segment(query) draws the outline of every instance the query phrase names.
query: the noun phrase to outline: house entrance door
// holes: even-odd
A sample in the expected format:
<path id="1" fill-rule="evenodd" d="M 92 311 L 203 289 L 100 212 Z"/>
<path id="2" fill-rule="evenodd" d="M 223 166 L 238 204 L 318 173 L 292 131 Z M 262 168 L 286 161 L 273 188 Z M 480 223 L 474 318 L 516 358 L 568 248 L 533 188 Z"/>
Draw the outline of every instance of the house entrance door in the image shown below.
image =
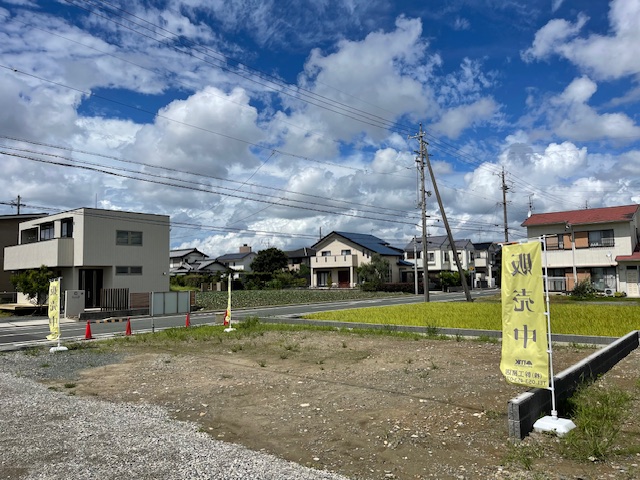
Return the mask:
<path id="1" fill-rule="evenodd" d="M 627 295 L 630 297 L 639 297 L 640 295 L 639 281 L 638 268 L 636 267 L 627 267 L 626 284 L 627 282 Z"/>
<path id="2" fill-rule="evenodd" d="M 100 293 L 103 286 L 103 271 L 100 269 L 81 269 L 79 272 L 79 289 L 84 290 L 85 292 L 85 308 L 93 308 L 100 307 Z"/>
<path id="3" fill-rule="evenodd" d="M 351 286 L 350 283 L 350 272 L 347 270 L 340 270 L 338 273 L 338 280 L 339 288 L 348 288 Z"/>

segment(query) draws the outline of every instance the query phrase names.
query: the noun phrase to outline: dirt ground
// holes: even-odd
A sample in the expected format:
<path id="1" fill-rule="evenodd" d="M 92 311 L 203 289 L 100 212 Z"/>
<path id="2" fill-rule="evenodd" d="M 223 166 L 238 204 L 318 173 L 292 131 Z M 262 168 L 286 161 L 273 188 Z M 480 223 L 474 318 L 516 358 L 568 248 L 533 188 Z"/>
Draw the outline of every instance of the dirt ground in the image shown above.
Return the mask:
<path id="1" fill-rule="evenodd" d="M 196 422 L 214 438 L 270 453 L 304 465 L 337 472 L 355 479 L 440 479 L 528 478 L 573 479 L 640 478 L 640 457 L 636 454 L 618 455 L 606 462 L 567 459 L 560 456 L 556 436 L 535 433 L 515 446 L 507 437 L 507 401 L 525 390 L 506 383 L 499 370 L 500 344 L 460 339 L 418 339 L 339 332 L 270 332 L 249 337 L 230 336 L 215 342 L 195 342 L 151 348 L 139 343 L 123 347 L 127 353 L 125 362 L 83 371 L 73 390 L 75 395 L 88 395 L 115 402 L 144 402 L 164 406 L 176 419 Z M 604 377 L 604 383 L 621 386 L 637 395 L 640 355 L 636 350 Z M 553 349 L 556 373 L 594 352 L 591 348 L 566 346 Z M 623 430 L 626 440 L 640 444 L 639 402 L 635 398 L 633 411 Z"/>

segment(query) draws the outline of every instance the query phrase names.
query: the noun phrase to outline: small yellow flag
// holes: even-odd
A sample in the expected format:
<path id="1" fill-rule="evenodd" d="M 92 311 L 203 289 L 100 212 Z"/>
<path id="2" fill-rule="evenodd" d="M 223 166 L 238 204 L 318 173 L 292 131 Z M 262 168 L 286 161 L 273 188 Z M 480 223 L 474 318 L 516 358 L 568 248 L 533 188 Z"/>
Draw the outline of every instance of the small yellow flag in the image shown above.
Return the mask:
<path id="1" fill-rule="evenodd" d="M 47 337 L 48 340 L 58 340 L 60 336 L 59 315 L 60 297 L 59 291 L 60 287 L 60 278 L 50 281 L 49 291 L 48 310 L 50 333 Z"/>
<path id="2" fill-rule="evenodd" d="M 538 241 L 524 244 L 504 245 L 502 252 L 502 355 L 500 368 L 508 383 L 538 388 L 549 388 L 549 359 L 546 316 L 545 311 L 543 275 L 541 256 L 541 245 Z"/>

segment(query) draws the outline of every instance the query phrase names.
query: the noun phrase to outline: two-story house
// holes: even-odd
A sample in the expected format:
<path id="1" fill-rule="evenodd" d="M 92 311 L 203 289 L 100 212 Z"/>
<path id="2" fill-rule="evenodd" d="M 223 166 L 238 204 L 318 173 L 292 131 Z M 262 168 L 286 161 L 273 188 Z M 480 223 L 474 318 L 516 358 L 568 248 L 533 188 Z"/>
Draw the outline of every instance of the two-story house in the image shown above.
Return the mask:
<path id="1" fill-rule="evenodd" d="M 639 226 L 640 220 L 640 205 L 634 205 L 534 214 L 521 224 L 527 228 L 527 237 L 531 240 L 543 237 L 546 244 L 546 264 L 550 281 L 550 290 L 563 291 L 571 291 L 578 282 L 589 278 L 596 290 L 609 294 L 618 291 L 623 292 L 632 297 L 640 296 L 639 288 L 640 248 Z"/>
<path id="2" fill-rule="evenodd" d="M 336 286 L 340 288 L 352 288 L 357 286 L 359 282 L 357 271 L 358 267 L 370 262 L 372 255 L 377 253 L 384 259 L 388 260 L 390 268 L 389 276 L 390 282 L 400 282 L 400 267 L 403 263 L 403 253 L 402 249 L 390 246 L 386 241 L 372 235 L 356 233 L 334 231 L 323 238 L 311 247 L 317 253 L 310 258 L 311 278 L 311 287 L 329 287 Z"/>
<path id="3" fill-rule="evenodd" d="M 47 216 L 47 214 L 41 213 L 36 214 L 0 215 L 0 264 L 4 265 L 4 247 L 15 245 L 18 241 L 19 233 L 19 226 L 22 222 Z M 11 282 L 11 272 L 0 271 L 0 292 L 5 292 L 0 294 L 3 298 L 2 301 L 15 303 L 15 299 L 13 296 L 14 288 Z"/>
<path id="4" fill-rule="evenodd" d="M 457 271 L 457 266 L 453 256 L 453 249 L 449 241 L 448 236 L 427 236 L 427 255 L 428 257 L 427 266 L 429 277 L 432 281 L 436 280 L 439 273 L 443 271 Z M 413 265 L 401 269 L 402 281 L 412 281 L 414 275 L 413 270 L 416 269 L 420 279 L 424 268 L 424 261 L 422 253 L 422 239 L 418 237 L 409 242 L 404 249 L 404 258 Z M 464 270 L 468 270 L 474 267 L 475 256 L 475 249 L 473 243 L 468 239 L 454 240 L 461 266 Z"/>
<path id="5" fill-rule="evenodd" d="M 4 270 L 15 272 L 47 266 L 61 277 L 61 290 L 83 290 L 85 294 L 85 307 L 101 307 L 101 293 L 103 289 L 128 289 L 129 293 L 164 292 L 170 290 L 167 263 L 169 252 L 170 221 L 169 216 L 88 208 L 81 208 L 20 223 L 17 245 L 6 247 L 4 251 Z"/>
<path id="6" fill-rule="evenodd" d="M 500 266 L 498 265 L 497 254 L 500 250 L 500 246 L 494 242 L 479 242 L 473 244 L 475 253 L 474 256 L 474 272 L 473 276 L 475 288 L 494 288 L 499 284 L 500 280 L 499 278 Z"/>
<path id="7" fill-rule="evenodd" d="M 207 259 L 207 255 L 194 248 L 185 249 L 170 250 L 169 265 L 171 275 L 182 275 L 193 272 L 197 267 L 200 261 Z"/>
<path id="8" fill-rule="evenodd" d="M 227 268 L 239 272 L 235 276 L 237 279 L 240 272 L 251 272 L 251 264 L 258 254 L 252 251 L 252 247 L 245 244 L 240 247 L 238 253 L 229 253 L 216 258 L 215 260 L 223 265 Z"/>

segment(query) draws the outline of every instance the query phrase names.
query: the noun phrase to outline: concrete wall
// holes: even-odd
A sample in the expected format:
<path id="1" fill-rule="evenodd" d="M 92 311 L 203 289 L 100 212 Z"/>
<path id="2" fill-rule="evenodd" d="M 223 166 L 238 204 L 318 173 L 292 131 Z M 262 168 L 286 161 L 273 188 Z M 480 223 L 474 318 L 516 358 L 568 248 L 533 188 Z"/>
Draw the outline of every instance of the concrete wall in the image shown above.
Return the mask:
<path id="1" fill-rule="evenodd" d="M 566 402 L 580 385 L 586 381 L 593 381 L 600 375 L 608 371 L 631 352 L 639 346 L 639 331 L 633 331 L 591 355 L 575 365 L 563 371 L 554 377 L 556 398 L 556 405 L 560 405 Z M 508 429 L 510 438 L 521 440 L 533 430 L 533 425 L 541 416 L 549 414 L 551 410 L 551 391 L 546 389 L 532 389 L 509 401 L 508 406 Z"/>

